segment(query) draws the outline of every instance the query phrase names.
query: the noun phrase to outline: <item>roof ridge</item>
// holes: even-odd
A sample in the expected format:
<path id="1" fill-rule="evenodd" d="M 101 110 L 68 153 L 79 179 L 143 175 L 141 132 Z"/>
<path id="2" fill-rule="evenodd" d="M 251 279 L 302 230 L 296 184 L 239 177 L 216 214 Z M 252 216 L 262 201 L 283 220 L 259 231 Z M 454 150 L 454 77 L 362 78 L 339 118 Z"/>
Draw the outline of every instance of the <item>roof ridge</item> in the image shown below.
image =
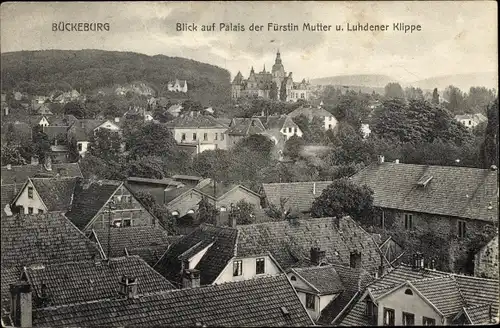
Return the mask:
<path id="1" fill-rule="evenodd" d="M 333 180 L 321 180 L 317 181 L 311 181 L 293 182 L 286 182 L 268 183 L 262 183 L 262 185 L 270 185 L 287 184 L 285 185 L 291 184 L 308 183 L 313 183 L 324 182 L 324 183 L 328 182 L 333 183 Z"/>
<path id="2" fill-rule="evenodd" d="M 424 282 L 441 279 L 445 279 L 448 278 L 454 280 L 453 276 L 452 275 L 449 275 L 445 276 L 430 277 L 424 278 L 419 278 L 408 280 L 405 281 L 412 282 L 419 282 L 423 281 Z"/>

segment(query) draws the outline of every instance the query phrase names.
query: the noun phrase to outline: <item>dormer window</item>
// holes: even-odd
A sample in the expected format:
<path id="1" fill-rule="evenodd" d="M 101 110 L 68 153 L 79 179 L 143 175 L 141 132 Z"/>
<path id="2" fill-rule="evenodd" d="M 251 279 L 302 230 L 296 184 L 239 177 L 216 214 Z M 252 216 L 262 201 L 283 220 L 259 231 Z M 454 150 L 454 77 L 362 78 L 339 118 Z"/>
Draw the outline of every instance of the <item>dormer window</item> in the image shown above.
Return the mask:
<path id="1" fill-rule="evenodd" d="M 417 183 L 417 185 L 422 187 L 426 187 L 429 182 L 433 179 L 433 176 L 429 175 L 425 175 L 420 178 L 420 179 Z"/>
<path id="2" fill-rule="evenodd" d="M 361 253 L 359 252 L 351 252 L 350 257 L 350 267 L 353 268 L 360 268 L 361 266 Z"/>
<path id="3" fill-rule="evenodd" d="M 27 194 L 28 192 L 28 197 L 29 199 L 33 199 L 33 188 L 34 187 L 30 186 L 28 188 Z"/>

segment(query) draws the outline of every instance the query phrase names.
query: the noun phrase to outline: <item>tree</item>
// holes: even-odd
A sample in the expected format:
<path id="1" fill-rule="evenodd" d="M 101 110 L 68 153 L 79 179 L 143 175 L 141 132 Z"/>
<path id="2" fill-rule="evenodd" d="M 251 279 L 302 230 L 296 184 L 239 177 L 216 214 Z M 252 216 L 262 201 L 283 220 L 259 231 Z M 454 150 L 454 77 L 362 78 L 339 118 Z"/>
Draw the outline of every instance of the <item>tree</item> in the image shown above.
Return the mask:
<path id="1" fill-rule="evenodd" d="M 424 95 L 422 89 L 413 87 L 408 87 L 406 88 L 405 89 L 405 96 L 407 100 L 422 100 L 424 99 Z"/>
<path id="2" fill-rule="evenodd" d="M 73 137 L 71 137 L 68 141 L 68 161 L 71 163 L 78 162 L 79 158 L 80 160 L 80 155 L 77 146 L 77 142 L 75 138 Z"/>
<path id="3" fill-rule="evenodd" d="M 139 158 L 145 156 L 157 156 L 170 159 L 174 159 L 178 151 L 177 148 L 176 142 L 170 130 L 165 125 L 152 123 L 146 123 L 130 134 L 127 138 L 127 145 L 131 158 Z"/>
<path id="4" fill-rule="evenodd" d="M 288 200 L 288 198 L 280 197 L 280 202 L 279 206 L 275 205 L 274 203 L 268 204 L 268 206 L 265 210 L 266 215 L 272 218 L 276 221 L 281 221 L 292 218 L 297 216 L 297 213 L 292 213 L 292 211 L 291 207 L 287 206 Z"/>
<path id="5" fill-rule="evenodd" d="M 72 115 L 79 119 L 80 119 L 88 117 L 86 110 L 83 104 L 79 102 L 69 102 L 63 107 L 63 111 L 65 115 Z"/>
<path id="6" fill-rule="evenodd" d="M 279 98 L 281 101 L 285 101 L 287 100 L 286 83 L 286 78 L 282 83 L 280 89 L 280 93 Z"/>
<path id="7" fill-rule="evenodd" d="M 469 113 L 480 113 L 487 114 L 487 109 L 490 103 L 492 103 L 495 99 L 495 91 L 484 87 L 471 87 L 468 94 L 465 99 L 466 107 Z"/>
<path id="8" fill-rule="evenodd" d="M 355 128 L 356 130 L 360 128 L 362 123 L 367 120 L 369 116 L 371 111 L 369 107 L 369 102 L 370 96 L 367 94 L 359 94 L 353 91 L 350 91 L 345 94 L 340 96 L 338 99 L 338 104 L 334 108 L 332 112 L 336 118 L 340 121 L 346 122 Z"/>
<path id="9" fill-rule="evenodd" d="M 400 84 L 398 83 L 389 83 L 385 86 L 384 91 L 385 89 L 385 97 L 388 98 L 397 98 L 404 99 L 404 93 L 402 88 Z"/>
<path id="10" fill-rule="evenodd" d="M 231 223 L 234 217 L 238 225 L 252 224 L 255 223 L 254 204 L 249 203 L 242 199 L 242 200 L 238 201 L 235 206 L 231 207 L 229 217 Z"/>
<path id="11" fill-rule="evenodd" d="M 169 234 L 174 235 L 176 234 L 176 225 L 175 218 L 171 216 L 171 213 L 165 205 L 159 204 L 151 193 L 147 192 L 135 192 L 134 195 L 141 203 L 145 207 L 147 211 L 157 218 L 162 226 Z"/>
<path id="12" fill-rule="evenodd" d="M 488 168 L 492 165 L 496 165 L 498 168 L 499 146 L 499 137 L 498 133 L 499 127 L 499 113 L 498 98 L 491 103 L 488 107 L 487 113 L 488 121 L 485 133 L 485 137 L 484 141 L 481 146 L 481 150 L 480 152 L 482 160 L 482 164 L 483 168 Z"/>
<path id="13" fill-rule="evenodd" d="M 33 154 L 37 156 L 41 162 L 44 162 L 46 154 L 50 151 L 50 144 L 51 146 L 48 136 L 43 131 L 42 127 L 41 126 L 37 126 L 33 128 L 32 138 L 33 140 Z"/>
<path id="14" fill-rule="evenodd" d="M 452 85 L 451 85 L 445 89 L 443 97 L 448 100 L 447 108 L 450 113 L 455 114 L 462 114 L 466 112 L 465 104 L 464 95 L 460 89 Z"/>
<path id="15" fill-rule="evenodd" d="M 437 88 L 434 88 L 432 95 L 432 102 L 433 104 L 438 105 L 439 103 L 439 96 Z"/>
<path id="16" fill-rule="evenodd" d="M 91 138 L 89 145 L 89 153 L 94 156 L 98 157 L 107 161 L 115 161 L 119 156 L 121 152 L 121 138 L 117 132 L 106 129 L 98 129 L 95 133 Z"/>
<path id="17" fill-rule="evenodd" d="M 130 160 L 127 164 L 127 175 L 130 176 L 146 178 L 155 179 L 161 179 L 171 175 L 171 172 L 166 172 L 165 164 L 161 157 L 153 156 L 147 156 L 136 159 Z"/>
<path id="18" fill-rule="evenodd" d="M 335 181 L 325 189 L 319 197 L 314 201 L 311 210 L 312 217 L 335 217 L 339 218 L 345 216 L 350 216 L 354 219 L 364 222 L 370 222 L 373 209 L 373 192 L 368 186 L 359 186 L 347 179 L 340 179 Z"/>
<path id="19" fill-rule="evenodd" d="M 283 152 L 284 155 L 289 157 L 294 160 L 298 159 L 300 157 L 305 144 L 304 140 L 300 137 L 295 135 L 291 137 L 286 141 L 285 146 Z"/>
<path id="20" fill-rule="evenodd" d="M 2 166 L 10 164 L 11 165 L 23 165 L 27 164 L 27 162 L 22 156 L 18 148 L 8 144 L 2 144 L 1 149 L 1 164 Z"/>
<path id="21" fill-rule="evenodd" d="M 346 123 L 341 122 L 338 126 L 338 131 L 332 143 L 333 148 L 329 155 L 332 164 L 337 165 L 345 165 L 362 163 L 367 164 L 370 162 L 373 157 L 373 150 L 369 145 L 353 127 Z"/>
<path id="22" fill-rule="evenodd" d="M 206 223 L 215 225 L 217 222 L 217 217 L 219 213 L 219 212 L 215 207 L 208 199 L 205 195 L 204 195 L 198 204 L 197 221 L 200 223 Z"/>
<path id="23" fill-rule="evenodd" d="M 269 98 L 272 100 L 277 100 L 278 96 L 278 91 L 277 87 L 276 82 L 273 81 L 271 84 L 270 90 L 269 93 Z"/>
<path id="24" fill-rule="evenodd" d="M 195 172 L 201 176 L 206 178 L 210 178 L 217 182 L 227 182 L 229 179 L 228 172 L 231 167 L 231 160 L 229 152 L 225 150 L 219 149 L 213 150 L 207 150 L 201 153 L 196 155 L 193 159 L 192 167 Z"/>

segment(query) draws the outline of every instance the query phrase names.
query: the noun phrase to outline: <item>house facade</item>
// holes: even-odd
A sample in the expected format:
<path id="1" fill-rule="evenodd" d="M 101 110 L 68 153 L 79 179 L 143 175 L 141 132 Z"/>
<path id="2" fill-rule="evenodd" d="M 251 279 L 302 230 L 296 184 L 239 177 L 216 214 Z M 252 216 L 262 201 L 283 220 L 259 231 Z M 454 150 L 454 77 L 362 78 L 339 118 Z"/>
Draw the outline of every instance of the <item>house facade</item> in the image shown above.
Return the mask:
<path id="1" fill-rule="evenodd" d="M 479 113 L 475 114 L 455 115 L 455 120 L 461 123 L 466 127 L 470 129 L 474 128 L 481 123 L 486 122 L 487 118 L 482 114 Z"/>
<path id="2" fill-rule="evenodd" d="M 229 128 L 226 133 L 228 138 L 228 147 L 230 148 L 235 146 L 238 142 L 247 137 L 253 134 L 261 134 L 267 130 L 260 119 L 253 117 L 255 118 L 233 118 L 230 123 Z"/>
<path id="3" fill-rule="evenodd" d="M 258 117 L 266 128 L 266 131 L 273 132 L 278 132 L 282 134 L 285 138 L 287 140 L 295 135 L 302 138 L 303 133 L 296 123 L 289 117 L 285 115 L 280 116 L 262 116 Z"/>
<path id="4" fill-rule="evenodd" d="M 309 107 L 301 106 L 287 115 L 292 118 L 292 119 L 301 115 L 303 115 L 308 118 L 309 122 L 312 122 L 313 118 L 317 117 L 323 121 L 325 131 L 326 130 L 330 130 L 335 128 L 338 123 L 337 119 L 329 112 L 319 106 L 316 109 L 311 106 L 307 106 Z"/>
<path id="5" fill-rule="evenodd" d="M 173 92 L 180 92 L 187 93 L 188 89 L 187 82 L 186 80 L 182 81 L 180 81 L 177 79 L 174 81 L 172 81 L 168 82 L 167 86 L 167 90 Z"/>
<path id="6" fill-rule="evenodd" d="M 171 130 L 172 134 L 178 145 L 193 148 L 195 153 L 200 153 L 206 150 L 223 149 L 227 149 L 227 141 L 226 132 L 228 127 L 219 122 L 211 116 L 206 115 L 202 115 L 192 112 L 190 114 L 178 117 L 171 122 L 167 123 L 167 127 Z"/>

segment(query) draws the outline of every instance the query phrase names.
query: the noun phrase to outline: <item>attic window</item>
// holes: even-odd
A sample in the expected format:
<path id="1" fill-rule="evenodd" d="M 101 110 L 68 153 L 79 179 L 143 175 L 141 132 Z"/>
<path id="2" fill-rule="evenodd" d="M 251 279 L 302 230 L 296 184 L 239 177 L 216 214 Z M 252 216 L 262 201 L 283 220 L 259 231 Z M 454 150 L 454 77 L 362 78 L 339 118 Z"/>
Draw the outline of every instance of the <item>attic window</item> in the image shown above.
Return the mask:
<path id="1" fill-rule="evenodd" d="M 413 294 L 412 290 L 408 288 L 408 289 L 405 290 L 405 294 L 408 295 L 413 295 Z"/>
<path id="2" fill-rule="evenodd" d="M 426 187 L 427 184 L 432 180 L 433 176 L 429 175 L 425 175 L 420 178 L 420 179 L 417 183 L 418 186 Z"/>
<path id="3" fill-rule="evenodd" d="M 296 281 L 297 280 L 295 276 L 291 276 L 291 278 L 289 278 L 293 281 Z"/>

